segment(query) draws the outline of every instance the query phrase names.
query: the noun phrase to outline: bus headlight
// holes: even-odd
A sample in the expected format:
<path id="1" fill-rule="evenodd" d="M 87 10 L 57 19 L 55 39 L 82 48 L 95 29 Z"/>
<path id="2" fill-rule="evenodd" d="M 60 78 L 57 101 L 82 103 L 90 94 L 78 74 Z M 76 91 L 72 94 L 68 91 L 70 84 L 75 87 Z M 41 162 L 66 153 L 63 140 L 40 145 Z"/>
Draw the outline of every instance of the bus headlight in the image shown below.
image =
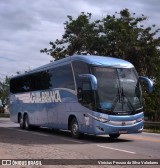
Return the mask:
<path id="1" fill-rule="evenodd" d="M 140 122 L 144 120 L 144 117 L 143 117 L 136 119 L 136 122 Z"/>
<path id="2" fill-rule="evenodd" d="M 94 116 L 90 114 L 88 114 L 89 116 L 98 121 L 105 123 L 105 122 L 109 122 L 110 120 L 105 118 L 99 117 Z"/>
<path id="3" fill-rule="evenodd" d="M 109 122 L 109 120 L 104 118 L 97 118 L 98 121 L 103 122 Z"/>

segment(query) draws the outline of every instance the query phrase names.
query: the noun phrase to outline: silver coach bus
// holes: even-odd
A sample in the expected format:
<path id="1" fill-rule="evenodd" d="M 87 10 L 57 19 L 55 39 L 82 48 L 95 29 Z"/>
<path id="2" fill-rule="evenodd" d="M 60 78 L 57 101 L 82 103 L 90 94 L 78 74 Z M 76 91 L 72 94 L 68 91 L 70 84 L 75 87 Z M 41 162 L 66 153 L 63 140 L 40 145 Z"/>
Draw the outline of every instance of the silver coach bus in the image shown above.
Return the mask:
<path id="1" fill-rule="evenodd" d="M 85 133 L 88 134 L 101 135 L 107 134 L 112 138 L 118 138 L 122 134 L 138 133 L 142 132 L 144 123 L 144 115 L 142 101 L 142 95 L 140 83 L 140 79 L 146 81 L 150 92 L 152 91 L 153 84 L 150 79 L 143 77 L 139 77 L 134 67 L 131 63 L 124 60 L 109 57 L 95 56 L 81 56 L 71 56 L 48 64 L 24 74 L 13 77 L 10 82 L 10 98 L 9 102 L 10 117 L 13 122 L 19 123 L 21 128 L 29 129 L 33 126 L 39 126 L 59 129 L 70 130 L 73 137 L 78 138 Z"/>

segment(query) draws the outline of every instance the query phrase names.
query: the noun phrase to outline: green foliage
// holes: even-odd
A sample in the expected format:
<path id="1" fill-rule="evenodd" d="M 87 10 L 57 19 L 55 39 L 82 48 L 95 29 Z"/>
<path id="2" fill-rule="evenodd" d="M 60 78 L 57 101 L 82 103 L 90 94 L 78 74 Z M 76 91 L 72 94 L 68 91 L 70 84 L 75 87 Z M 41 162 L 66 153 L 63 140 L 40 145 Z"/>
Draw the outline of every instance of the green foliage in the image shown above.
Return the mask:
<path id="1" fill-rule="evenodd" d="M 9 84 L 10 78 L 6 76 L 4 80 L 2 81 L 0 81 L 0 100 L 2 104 L 2 108 L 1 111 L 4 112 L 4 109 L 7 104 L 8 104 L 9 92 Z"/>
<path id="2" fill-rule="evenodd" d="M 75 20 L 72 16 L 67 16 L 69 20 L 64 23 L 65 27 L 64 28 L 65 31 L 60 40 L 58 39 L 50 43 L 51 49 L 44 48 L 41 52 L 50 54 L 56 60 L 75 54 L 80 54 L 84 52 L 89 54 L 106 56 L 110 56 L 127 60 L 134 64 L 140 76 L 141 75 L 147 76 L 155 81 L 154 92 L 150 95 L 144 94 L 145 98 L 144 104 L 147 112 L 153 114 L 160 115 L 160 111 L 158 108 L 160 104 L 159 100 L 160 94 L 160 76 L 158 72 L 160 72 L 160 38 L 158 35 L 160 29 L 156 29 L 156 26 L 154 25 L 146 27 L 142 23 L 148 19 L 143 15 L 137 17 L 135 13 L 131 13 L 128 9 L 124 9 L 119 12 L 117 12 L 113 15 L 108 15 L 100 20 L 91 21 L 92 13 L 85 14 L 83 11 Z"/>
<path id="3" fill-rule="evenodd" d="M 160 74 L 158 75 L 156 75 L 156 81 L 155 81 L 153 93 L 149 94 L 149 96 L 146 92 L 144 96 L 145 98 L 144 102 L 145 104 L 145 109 L 147 112 L 147 114 L 150 120 L 156 121 L 160 121 L 160 112 L 159 108 L 160 104 Z"/>

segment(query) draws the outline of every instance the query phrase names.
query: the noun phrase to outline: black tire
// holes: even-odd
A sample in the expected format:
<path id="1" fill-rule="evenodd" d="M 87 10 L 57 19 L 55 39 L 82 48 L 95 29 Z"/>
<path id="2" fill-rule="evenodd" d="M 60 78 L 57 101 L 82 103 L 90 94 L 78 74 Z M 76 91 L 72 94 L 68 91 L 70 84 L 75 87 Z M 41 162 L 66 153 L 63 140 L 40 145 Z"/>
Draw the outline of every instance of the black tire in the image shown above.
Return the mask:
<path id="1" fill-rule="evenodd" d="M 82 138 L 81 137 L 82 134 L 79 132 L 79 128 L 78 123 L 75 117 L 71 122 L 71 128 L 70 126 L 72 137 L 76 139 Z"/>
<path id="2" fill-rule="evenodd" d="M 29 119 L 27 113 L 24 117 L 24 128 L 27 130 L 31 129 L 30 128 Z"/>
<path id="3" fill-rule="evenodd" d="M 119 134 L 109 134 L 110 138 L 116 139 L 117 138 L 121 135 Z"/>
<path id="4" fill-rule="evenodd" d="M 18 121 L 19 119 L 19 125 L 21 129 L 24 129 L 24 121 L 22 115 L 20 115 Z"/>

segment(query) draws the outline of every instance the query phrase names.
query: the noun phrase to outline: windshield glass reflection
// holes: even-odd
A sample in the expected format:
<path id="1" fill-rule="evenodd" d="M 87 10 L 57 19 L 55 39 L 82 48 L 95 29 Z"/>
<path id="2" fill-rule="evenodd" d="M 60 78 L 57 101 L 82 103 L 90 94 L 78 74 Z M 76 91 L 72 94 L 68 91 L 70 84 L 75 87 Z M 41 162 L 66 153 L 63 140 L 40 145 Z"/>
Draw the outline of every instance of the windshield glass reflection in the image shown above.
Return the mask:
<path id="1" fill-rule="evenodd" d="M 94 67 L 94 75 L 96 76 L 97 80 L 97 86 L 98 104 L 99 108 L 109 110 L 120 113 L 125 113 L 125 111 L 135 111 L 138 109 L 142 108 L 141 88 L 139 82 L 138 83 L 138 78 L 134 68 L 114 68 L 98 67 Z"/>

